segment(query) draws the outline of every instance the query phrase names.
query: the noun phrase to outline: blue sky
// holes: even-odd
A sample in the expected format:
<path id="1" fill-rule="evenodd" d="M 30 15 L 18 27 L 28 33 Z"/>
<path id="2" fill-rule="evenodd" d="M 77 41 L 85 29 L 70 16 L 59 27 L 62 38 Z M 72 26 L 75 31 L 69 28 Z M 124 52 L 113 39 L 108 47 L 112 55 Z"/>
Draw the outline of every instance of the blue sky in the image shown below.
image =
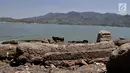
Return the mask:
<path id="1" fill-rule="evenodd" d="M 0 17 L 8 17 L 19 18 L 23 18 L 37 16 L 44 15 L 50 12 L 63 12 L 65 13 L 71 11 L 83 12 L 90 11 L 98 12 L 103 13 L 109 12 L 112 13 L 118 13 L 118 3 L 127 3 L 127 13 L 130 14 L 130 0 L 0 0 Z"/>

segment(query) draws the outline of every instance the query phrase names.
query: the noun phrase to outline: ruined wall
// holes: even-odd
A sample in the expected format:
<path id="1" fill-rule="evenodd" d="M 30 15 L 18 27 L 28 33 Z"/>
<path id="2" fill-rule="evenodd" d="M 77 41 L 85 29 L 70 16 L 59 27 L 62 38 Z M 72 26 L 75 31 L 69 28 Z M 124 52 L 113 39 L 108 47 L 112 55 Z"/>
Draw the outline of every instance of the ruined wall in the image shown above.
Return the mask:
<path id="1" fill-rule="evenodd" d="M 114 45 L 113 41 L 108 41 L 110 42 L 105 41 L 107 42 L 94 43 L 88 44 L 62 44 L 64 45 L 54 44 L 38 43 L 21 43 L 17 45 L 8 45 L 10 44 L 6 45 L 7 44 L 3 45 L 1 43 L 0 48 L 0 59 L 10 58 L 13 59 L 18 59 L 23 60 L 24 58 L 27 62 L 31 62 L 35 60 L 36 59 L 38 59 L 42 61 L 45 60 L 67 60 L 84 59 L 92 59 L 99 58 L 108 57 L 112 50 L 115 49 L 115 45 Z"/>

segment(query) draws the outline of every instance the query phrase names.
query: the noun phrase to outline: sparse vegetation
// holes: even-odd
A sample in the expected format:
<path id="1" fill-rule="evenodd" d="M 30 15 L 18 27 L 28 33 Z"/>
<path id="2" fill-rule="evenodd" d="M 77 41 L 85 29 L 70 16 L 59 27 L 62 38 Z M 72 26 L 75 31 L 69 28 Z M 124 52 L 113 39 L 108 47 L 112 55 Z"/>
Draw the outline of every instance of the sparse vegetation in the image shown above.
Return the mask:
<path id="1" fill-rule="evenodd" d="M 34 17 L 21 19 L 5 18 L 0 18 L 0 22 L 16 22 L 31 23 L 47 24 L 63 24 L 78 25 L 94 25 L 113 26 L 126 27 L 130 27 L 130 20 L 129 22 L 130 18 L 130 15 L 120 15 L 112 13 L 107 13 L 103 14 L 94 12 L 77 12 L 71 11 L 73 12 L 63 13 L 49 13 L 43 16 Z"/>

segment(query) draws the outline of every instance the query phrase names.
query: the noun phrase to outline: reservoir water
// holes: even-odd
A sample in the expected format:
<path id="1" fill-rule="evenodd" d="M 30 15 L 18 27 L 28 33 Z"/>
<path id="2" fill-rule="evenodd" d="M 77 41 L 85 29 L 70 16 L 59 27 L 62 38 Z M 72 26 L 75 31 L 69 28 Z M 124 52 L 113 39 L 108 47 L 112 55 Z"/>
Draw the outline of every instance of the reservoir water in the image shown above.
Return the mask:
<path id="1" fill-rule="evenodd" d="M 63 37 L 61 36 L 65 37 L 65 39 L 66 41 L 71 40 L 87 40 L 92 41 L 97 39 L 97 35 L 100 30 L 107 30 L 111 32 L 112 32 L 112 38 L 114 39 L 118 39 L 120 37 L 130 38 L 130 32 L 129 34 L 130 28 L 122 27 L 117 27 L 101 26 L 94 26 L 78 25 L 65 25 L 49 24 L 30 24 L 14 23 L 0 23 L 0 41 L 5 40 L 17 39 L 20 40 L 33 39 L 37 39 L 50 38 L 52 36 L 56 36 Z"/>

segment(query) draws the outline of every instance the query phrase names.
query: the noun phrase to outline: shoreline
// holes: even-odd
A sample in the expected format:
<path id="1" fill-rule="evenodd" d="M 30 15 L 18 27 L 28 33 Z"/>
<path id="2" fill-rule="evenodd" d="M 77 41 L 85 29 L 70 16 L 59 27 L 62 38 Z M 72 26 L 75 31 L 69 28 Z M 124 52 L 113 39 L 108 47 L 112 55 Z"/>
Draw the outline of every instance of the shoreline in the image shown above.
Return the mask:
<path id="1" fill-rule="evenodd" d="M 5 41 L 1 43 L 0 44 L 0 69 L 1 67 L 0 72 L 5 73 L 3 72 L 8 73 L 12 72 L 15 73 L 21 73 L 19 72 L 26 73 L 24 72 L 31 73 L 74 73 L 83 73 L 81 72 L 88 73 L 106 73 L 107 71 L 107 70 L 106 66 L 109 60 L 109 58 L 113 50 L 119 49 L 121 45 L 128 43 L 130 43 L 130 40 L 124 39 L 126 38 L 121 38 L 118 40 L 112 40 L 112 36 L 111 32 L 105 30 L 101 30 L 98 34 L 96 42 L 91 42 L 91 43 L 87 40 L 76 41 L 72 41 L 64 42 L 64 37 L 51 36 L 53 37 L 49 39 L 39 40 L 21 40 L 21 42 L 16 40 Z M 3 70 L 3 66 L 5 67 Z"/>
<path id="2" fill-rule="evenodd" d="M 52 25 L 67 25 L 74 26 L 72 25 L 76 26 L 74 25 L 81 26 L 95 26 L 108 27 L 121 28 L 130 28 L 130 26 L 114 26 L 104 25 L 106 26 L 99 25 L 93 24 L 95 25 L 87 24 L 89 25 L 81 24 L 59 24 L 53 23 L 55 24 L 51 23 L 32 23 L 20 22 L 0 22 L 0 24 L 3 23 L 11 23 L 18 24 L 16 23 L 21 24 L 36 24 L 45 25 L 43 24 Z"/>

